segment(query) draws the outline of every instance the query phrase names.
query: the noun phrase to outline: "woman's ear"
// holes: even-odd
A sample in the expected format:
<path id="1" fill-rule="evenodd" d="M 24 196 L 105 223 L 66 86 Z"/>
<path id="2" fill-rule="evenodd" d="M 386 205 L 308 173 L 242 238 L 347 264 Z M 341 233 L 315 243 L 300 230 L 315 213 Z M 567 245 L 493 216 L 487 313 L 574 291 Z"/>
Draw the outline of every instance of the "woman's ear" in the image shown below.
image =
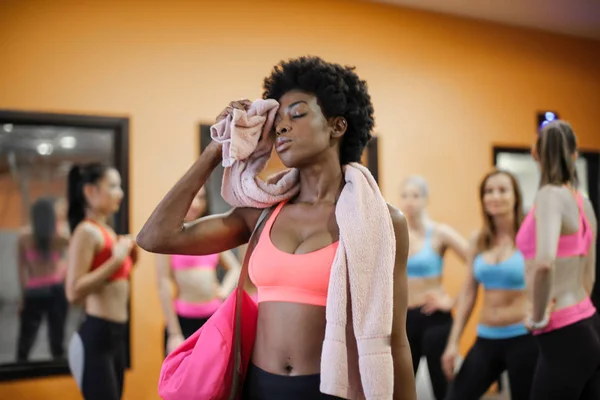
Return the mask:
<path id="1" fill-rule="evenodd" d="M 332 125 L 333 129 L 332 133 L 332 137 L 337 138 L 339 138 L 343 136 L 347 130 L 348 126 L 348 124 L 345 118 L 343 117 L 336 117 L 333 119 L 333 123 Z"/>
<path id="2" fill-rule="evenodd" d="M 97 188 L 95 185 L 91 184 L 88 183 L 83 186 L 83 190 L 84 198 L 86 201 L 87 203 L 88 199 L 92 198 L 95 193 L 97 189 Z"/>

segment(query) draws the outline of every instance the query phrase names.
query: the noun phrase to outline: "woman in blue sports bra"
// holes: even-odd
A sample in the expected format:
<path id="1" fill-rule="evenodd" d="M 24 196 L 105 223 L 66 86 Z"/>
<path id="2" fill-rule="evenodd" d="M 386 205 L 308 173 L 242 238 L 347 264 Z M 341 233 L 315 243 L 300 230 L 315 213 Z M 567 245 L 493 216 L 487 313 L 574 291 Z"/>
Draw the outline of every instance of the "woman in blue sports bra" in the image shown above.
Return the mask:
<path id="1" fill-rule="evenodd" d="M 413 176 L 404 181 L 401 195 L 402 203 L 401 208 L 407 219 L 409 230 L 409 255 L 407 263 L 408 289 L 407 333 L 412 355 L 414 373 L 416 374 L 422 356 L 426 356 L 433 391 L 436 399 L 441 400 L 446 396 L 447 382 L 441 366 L 441 357 L 445 347 L 452 323 L 451 310 L 455 302 L 445 291 L 442 284 L 443 256 L 449 247 L 462 259 L 466 261 L 467 241 L 453 229 L 448 226 L 427 220 L 425 210 L 428 197 L 428 188 L 424 178 Z"/>
<path id="2" fill-rule="evenodd" d="M 526 292 L 524 257 L 515 246 L 515 237 L 523 218 L 522 197 L 515 177 L 507 172 L 495 170 L 485 176 L 480 187 L 480 196 L 483 213 L 483 226 L 471 239 L 469 254 L 470 269 L 458 302 L 455 319 L 442 360 L 444 371 L 452 382 L 446 400 L 478 400 L 500 376 L 503 371 L 508 371 L 511 396 L 512 400 L 528 400 L 538 356 L 536 343 L 524 324 L 529 308 Z M 477 340 L 468 353 L 456 377 L 454 377 L 456 359 L 459 353 L 458 346 L 460 337 L 473 310 L 480 283 L 483 287 L 484 299 L 477 329 Z"/>

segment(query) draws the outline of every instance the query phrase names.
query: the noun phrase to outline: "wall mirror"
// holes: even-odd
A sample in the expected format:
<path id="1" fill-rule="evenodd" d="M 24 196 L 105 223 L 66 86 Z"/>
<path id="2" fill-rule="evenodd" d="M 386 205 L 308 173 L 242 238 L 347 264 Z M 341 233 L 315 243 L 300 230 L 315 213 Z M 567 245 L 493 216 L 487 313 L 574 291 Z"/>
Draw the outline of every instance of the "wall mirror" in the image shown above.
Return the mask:
<path id="1" fill-rule="evenodd" d="M 84 315 L 82 306 L 69 305 L 64 294 L 64 279 L 67 259 L 66 248 L 53 253 L 52 262 L 42 267 L 27 262 L 28 253 L 22 244 L 32 237 L 33 224 L 55 220 L 56 234 L 68 239 L 70 235 L 66 214 L 68 206 L 66 193 L 68 171 L 73 164 L 99 161 L 115 166 L 121 173 L 125 195 L 120 211 L 111 222 L 117 233 L 124 234 L 129 232 L 128 193 L 129 184 L 128 175 L 128 119 L 107 117 L 40 113 L 0 110 L 0 275 L 0 380 L 10 380 L 69 374 L 66 351 L 72 334 L 78 329 Z M 129 340 L 126 348 L 129 367 Z M 47 206 L 36 208 L 40 203 Z"/>
<path id="2" fill-rule="evenodd" d="M 523 199 L 524 211 L 528 212 L 531 208 L 534 202 L 535 196 L 539 186 L 540 174 L 538 166 L 530 153 L 530 149 L 522 147 L 504 147 L 500 146 L 493 148 L 493 158 L 494 164 L 497 168 L 506 170 L 513 173 L 516 177 L 523 194 Z M 579 190 L 587 196 L 593 204 L 596 215 L 600 215 L 599 199 L 600 193 L 600 153 L 596 151 L 581 150 L 576 161 L 576 167 L 580 183 Z M 596 307 L 600 306 L 600 284 L 597 280 L 591 297 Z M 597 276 L 600 276 L 600 258 L 597 258 L 596 263 Z M 600 254 L 600 242 L 596 243 L 597 254 Z"/>

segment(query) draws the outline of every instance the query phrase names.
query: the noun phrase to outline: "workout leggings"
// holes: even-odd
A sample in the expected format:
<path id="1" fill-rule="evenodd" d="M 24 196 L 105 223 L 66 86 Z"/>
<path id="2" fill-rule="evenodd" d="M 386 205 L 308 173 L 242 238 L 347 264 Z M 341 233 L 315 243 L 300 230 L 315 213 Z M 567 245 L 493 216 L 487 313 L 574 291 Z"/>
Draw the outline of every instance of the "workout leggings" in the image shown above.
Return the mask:
<path id="1" fill-rule="evenodd" d="M 562 328 L 535 336 L 540 350 L 540 357 L 534 379 L 531 400 L 600 400 L 600 318 L 597 313 L 593 316 Z"/>
<path id="2" fill-rule="evenodd" d="M 450 386 L 446 400 L 478 400 L 484 395 L 494 381 L 498 379 L 503 371 L 508 371 L 511 400 L 529 400 L 533 377 L 538 358 L 538 351 L 535 339 L 529 334 L 511 338 L 503 339 L 486 339 L 478 337 L 474 345 L 468 353 L 457 375 Z M 561 400 L 567 400 L 566 396 Z"/>
<path id="3" fill-rule="evenodd" d="M 296 376 L 288 376 L 272 374 L 257 367 L 250 363 L 245 379 L 242 400 L 336 400 L 342 400 L 341 398 L 321 393 L 319 388 L 320 384 L 320 374 Z"/>
<path id="4" fill-rule="evenodd" d="M 85 400 L 120 400 L 122 396 L 126 359 L 127 323 L 119 323 L 87 315 L 80 328 L 73 336 L 69 345 L 69 366 L 72 374 L 76 381 Z"/>
<path id="5" fill-rule="evenodd" d="M 441 366 L 441 357 L 445 349 L 452 324 L 452 317 L 450 313 L 437 311 L 430 315 L 426 315 L 421 312 L 421 308 L 410 308 L 407 313 L 407 334 L 411 350 L 414 373 L 416 375 L 422 355 L 426 356 L 428 368 L 434 395 L 437 400 L 441 400 L 445 397 L 448 383 Z"/>
<path id="6" fill-rule="evenodd" d="M 17 360 L 22 362 L 28 359 L 30 351 L 34 344 L 43 319 L 46 317 L 49 343 L 52 356 L 55 359 L 64 357 L 64 348 L 63 344 L 65 323 L 68 309 L 68 304 L 64 292 L 64 285 L 58 284 L 36 288 L 29 288 L 25 290 L 23 308 L 20 315 L 20 322 L 17 351 Z"/>
<path id="7" fill-rule="evenodd" d="M 208 318 L 190 318 L 177 315 L 183 336 L 186 340 L 201 327 L 205 324 Z M 167 349 L 166 349 L 168 337 L 168 331 L 165 327 L 164 336 L 164 352 L 165 358 L 167 355 Z"/>

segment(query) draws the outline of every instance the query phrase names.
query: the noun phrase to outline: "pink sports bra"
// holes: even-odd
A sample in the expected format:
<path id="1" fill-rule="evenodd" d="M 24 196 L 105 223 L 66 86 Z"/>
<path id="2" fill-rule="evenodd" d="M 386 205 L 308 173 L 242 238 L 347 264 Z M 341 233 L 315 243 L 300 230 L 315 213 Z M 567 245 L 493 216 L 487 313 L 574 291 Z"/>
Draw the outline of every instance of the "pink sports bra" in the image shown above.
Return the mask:
<path id="1" fill-rule="evenodd" d="M 304 254 L 292 254 L 279 250 L 272 242 L 270 236 L 273 223 L 286 202 L 282 202 L 275 209 L 264 227 L 257 244 L 252 253 L 249 263 L 249 275 L 258 292 L 258 303 L 271 301 L 276 302 L 287 302 L 321 306 L 326 306 L 331 267 L 338 247 L 338 241 L 318 250 Z"/>
<path id="2" fill-rule="evenodd" d="M 585 216 L 583 198 L 579 192 L 574 194 L 578 207 L 580 216 L 579 221 L 579 227 L 578 231 L 572 234 L 560 236 L 556 256 L 561 258 L 587 255 L 590 247 L 593 241 L 593 236 L 590 224 Z M 536 255 L 536 237 L 535 208 L 532 208 L 523 222 L 516 237 L 516 245 L 523 255 L 525 259 L 533 259 Z"/>
<path id="3" fill-rule="evenodd" d="M 208 269 L 216 269 L 219 263 L 219 254 L 199 255 L 171 255 L 171 265 L 174 270 L 179 270 L 195 268 Z"/>

